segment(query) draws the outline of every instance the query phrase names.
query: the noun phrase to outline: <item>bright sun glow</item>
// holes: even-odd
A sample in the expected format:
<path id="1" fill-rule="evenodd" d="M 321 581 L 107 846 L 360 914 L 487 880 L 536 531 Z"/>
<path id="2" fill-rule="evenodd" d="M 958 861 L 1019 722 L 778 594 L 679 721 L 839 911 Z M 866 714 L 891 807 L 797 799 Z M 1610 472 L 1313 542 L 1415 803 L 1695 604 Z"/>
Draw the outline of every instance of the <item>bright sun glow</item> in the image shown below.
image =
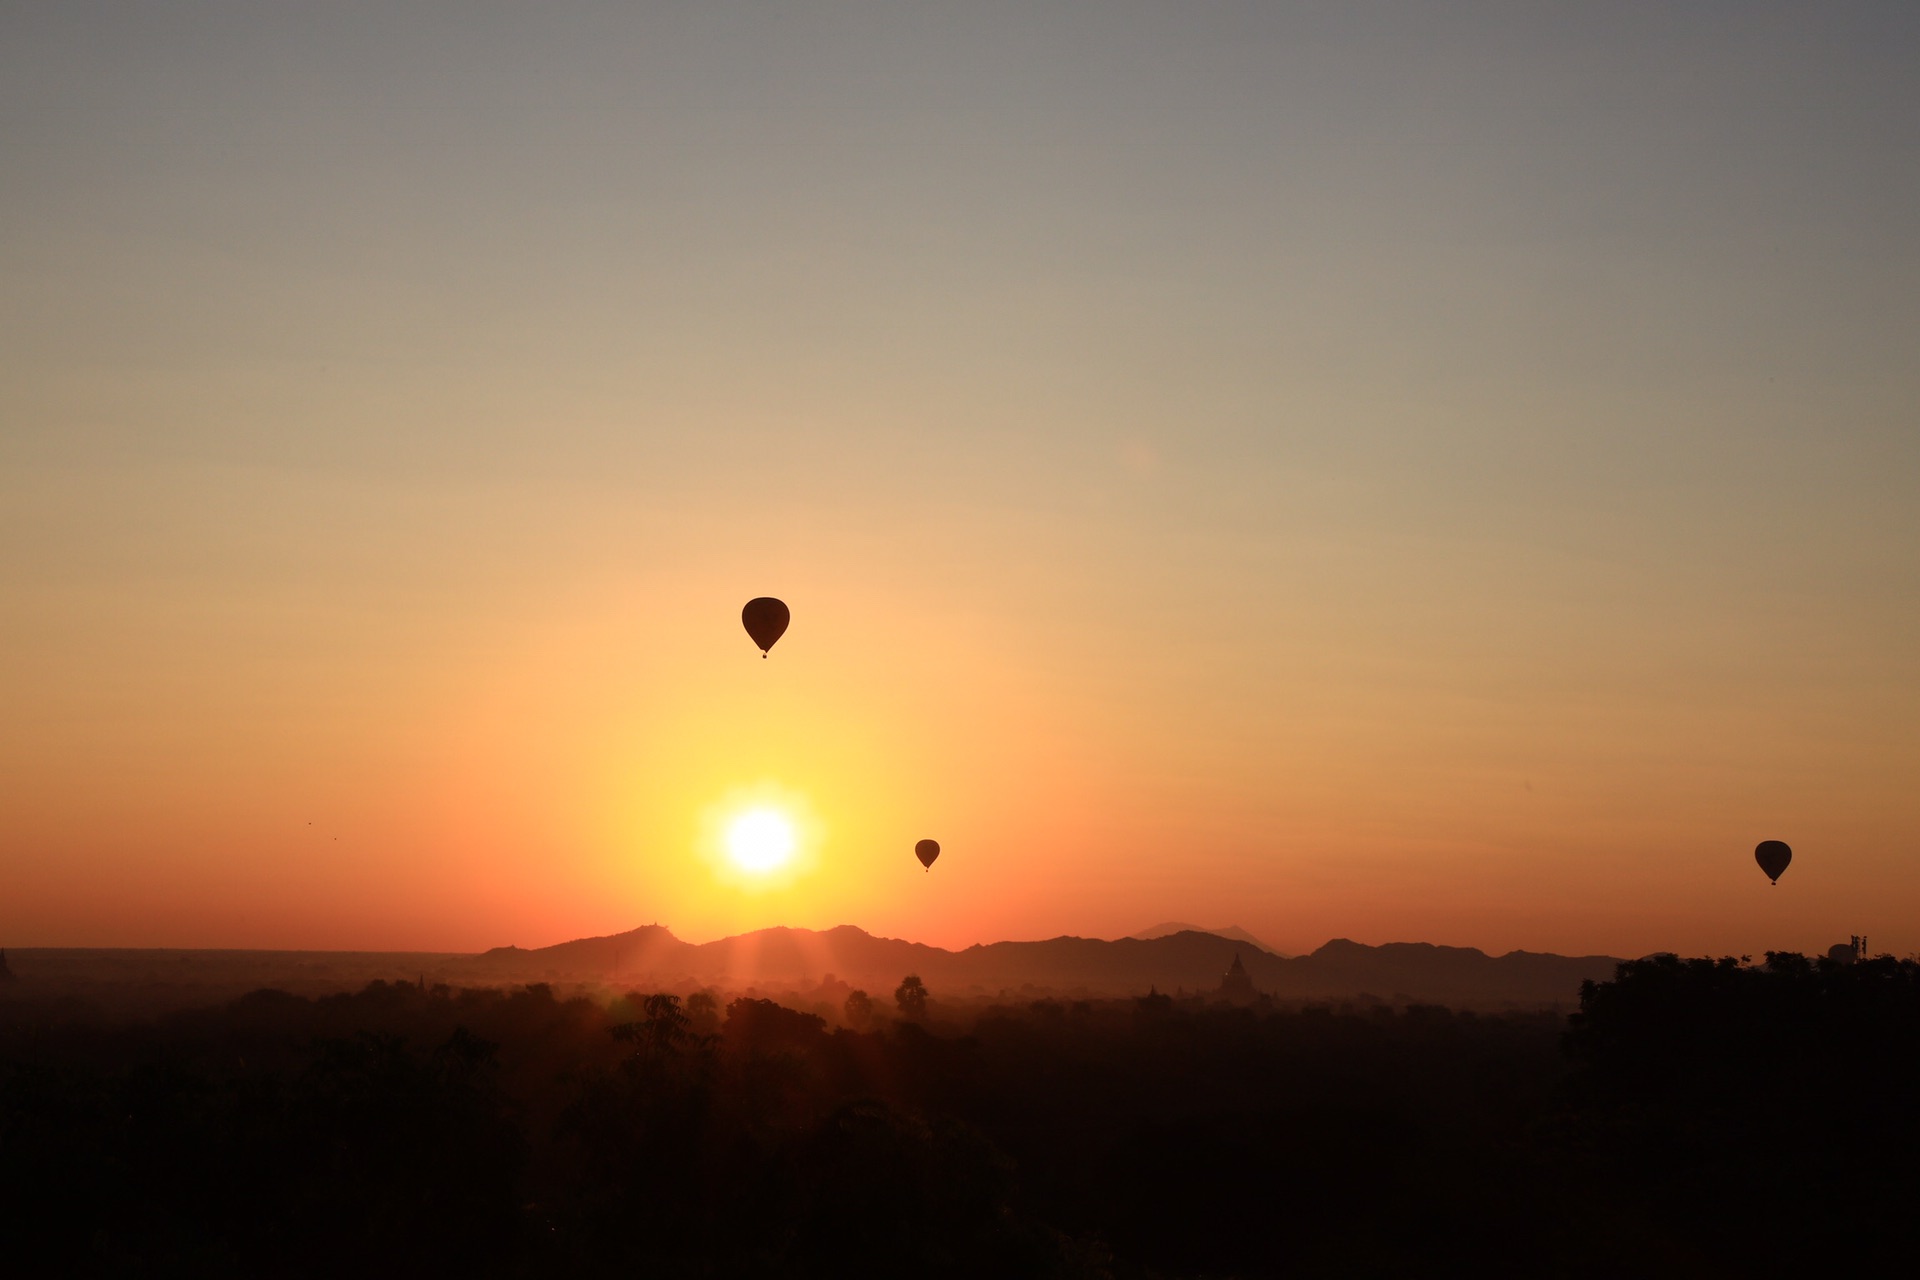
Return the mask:
<path id="1" fill-rule="evenodd" d="M 740 870 L 758 874 L 770 872 L 786 864 L 796 849 L 796 840 L 793 824 L 786 816 L 776 810 L 761 808 L 741 813 L 731 821 L 726 831 L 726 846 L 729 857 Z"/>

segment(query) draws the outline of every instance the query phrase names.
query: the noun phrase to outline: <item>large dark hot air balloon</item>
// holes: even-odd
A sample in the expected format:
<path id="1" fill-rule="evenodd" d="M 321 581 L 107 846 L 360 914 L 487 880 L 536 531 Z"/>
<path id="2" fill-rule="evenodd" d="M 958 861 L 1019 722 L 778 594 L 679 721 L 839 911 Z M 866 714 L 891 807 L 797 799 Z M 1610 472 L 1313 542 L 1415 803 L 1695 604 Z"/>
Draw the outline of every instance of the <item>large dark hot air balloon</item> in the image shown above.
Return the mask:
<path id="1" fill-rule="evenodd" d="M 936 841 L 929 839 L 922 839 L 916 843 L 914 851 L 918 859 L 925 868 L 929 869 L 940 853 L 940 846 Z"/>
<path id="2" fill-rule="evenodd" d="M 1779 877 L 1787 868 L 1792 858 L 1791 848 L 1784 842 L 1776 840 L 1768 840 L 1760 843 L 1756 848 L 1754 854 L 1756 862 L 1769 877 L 1771 882 L 1776 883 Z"/>
<path id="3" fill-rule="evenodd" d="M 763 659 L 774 644 L 784 633 L 790 623 L 790 611 L 783 601 L 771 597 L 759 597 L 748 601 L 742 611 L 742 622 L 749 635 L 763 652 Z"/>

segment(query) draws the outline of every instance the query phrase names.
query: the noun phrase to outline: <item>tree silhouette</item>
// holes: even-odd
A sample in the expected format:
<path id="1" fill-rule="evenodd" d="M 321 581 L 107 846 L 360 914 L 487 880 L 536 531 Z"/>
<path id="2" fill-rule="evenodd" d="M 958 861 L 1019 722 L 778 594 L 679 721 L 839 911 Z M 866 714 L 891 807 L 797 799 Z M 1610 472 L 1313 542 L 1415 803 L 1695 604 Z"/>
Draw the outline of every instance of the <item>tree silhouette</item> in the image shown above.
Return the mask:
<path id="1" fill-rule="evenodd" d="M 809 1049 L 825 1032 L 825 1021 L 819 1016 L 786 1008 L 771 1000 L 743 997 L 729 1003 L 723 1033 L 729 1044 L 737 1050 L 751 1052 Z"/>
<path id="2" fill-rule="evenodd" d="M 720 1012 L 718 1002 L 710 992 L 698 991 L 687 997 L 685 1009 L 691 1029 L 696 1035 L 705 1036 L 716 1034 L 720 1027 Z"/>
<path id="3" fill-rule="evenodd" d="M 612 1028 L 614 1038 L 637 1042 L 643 1051 L 659 1055 L 673 1054 L 691 1039 L 690 1018 L 681 1010 L 678 997 L 664 992 L 646 996 L 642 1004 L 643 1018 L 640 1022 L 626 1024 Z"/>
<path id="4" fill-rule="evenodd" d="M 864 1029 L 871 1024 L 874 1012 L 872 998 L 863 990 L 856 989 L 850 992 L 843 1005 L 843 1014 L 848 1025 L 856 1029 Z"/>
<path id="5" fill-rule="evenodd" d="M 894 993 L 894 997 L 903 1017 L 916 1021 L 924 1018 L 929 995 L 918 975 L 907 975 Z"/>
<path id="6" fill-rule="evenodd" d="M 1920 1101 L 1910 1086 L 1912 1065 L 1920 1053 L 1920 966 L 1887 956 L 1857 961 L 1767 951 L 1764 964 L 1665 955 L 1621 963 L 1612 982 L 1586 984 L 1566 1044 L 1579 1069 L 1573 1095 L 1587 1102 L 1579 1144 L 1639 1195 L 1649 1215 L 1672 1231 L 1711 1241 L 1714 1255 L 1744 1270 L 1762 1270 L 1782 1257 L 1811 1257 L 1838 1247 L 1867 1256 L 1910 1251 L 1920 1234 L 1893 1202 L 1912 1193 L 1911 1151 L 1920 1140 Z M 1792 1213 L 1750 1190 L 1753 1170 L 1793 1174 Z"/>

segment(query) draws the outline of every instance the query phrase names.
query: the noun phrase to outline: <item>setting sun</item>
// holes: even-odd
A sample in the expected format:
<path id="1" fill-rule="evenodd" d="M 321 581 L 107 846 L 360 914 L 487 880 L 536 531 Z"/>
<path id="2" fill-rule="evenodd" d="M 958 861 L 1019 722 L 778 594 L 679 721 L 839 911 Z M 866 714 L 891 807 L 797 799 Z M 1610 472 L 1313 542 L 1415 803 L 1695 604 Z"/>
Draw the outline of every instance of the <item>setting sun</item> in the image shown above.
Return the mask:
<path id="1" fill-rule="evenodd" d="M 717 884 L 757 897 L 770 894 L 785 901 L 785 896 L 818 871 L 827 833 L 808 792 L 765 779 L 755 783 L 733 787 L 705 809 L 697 848 Z"/>
<path id="2" fill-rule="evenodd" d="M 795 850 L 796 842 L 793 825 L 785 815 L 770 809 L 756 809 L 741 814 L 729 824 L 726 837 L 727 854 L 735 865 L 745 871 L 756 873 L 770 872 L 786 864 Z"/>

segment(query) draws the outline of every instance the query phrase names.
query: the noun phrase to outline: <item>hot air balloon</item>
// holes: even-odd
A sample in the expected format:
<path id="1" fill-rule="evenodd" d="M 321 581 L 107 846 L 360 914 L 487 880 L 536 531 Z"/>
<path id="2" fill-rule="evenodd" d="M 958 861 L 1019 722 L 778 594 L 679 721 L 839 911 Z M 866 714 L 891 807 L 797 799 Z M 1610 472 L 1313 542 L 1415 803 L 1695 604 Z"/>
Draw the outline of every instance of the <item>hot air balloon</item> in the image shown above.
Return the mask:
<path id="1" fill-rule="evenodd" d="M 1784 842 L 1776 840 L 1768 840 L 1760 843 L 1756 848 L 1754 854 L 1756 862 L 1769 877 L 1771 882 L 1776 883 L 1779 877 L 1787 868 L 1792 858 L 1791 848 Z"/>
<path id="2" fill-rule="evenodd" d="M 929 839 L 922 839 L 916 843 L 914 850 L 916 856 L 924 868 L 929 869 L 940 853 L 940 846 L 936 841 Z"/>
<path id="3" fill-rule="evenodd" d="M 748 601 L 742 611 L 742 622 L 749 635 L 763 652 L 763 659 L 774 644 L 784 633 L 790 623 L 790 612 L 785 603 L 773 597 L 759 597 Z"/>

